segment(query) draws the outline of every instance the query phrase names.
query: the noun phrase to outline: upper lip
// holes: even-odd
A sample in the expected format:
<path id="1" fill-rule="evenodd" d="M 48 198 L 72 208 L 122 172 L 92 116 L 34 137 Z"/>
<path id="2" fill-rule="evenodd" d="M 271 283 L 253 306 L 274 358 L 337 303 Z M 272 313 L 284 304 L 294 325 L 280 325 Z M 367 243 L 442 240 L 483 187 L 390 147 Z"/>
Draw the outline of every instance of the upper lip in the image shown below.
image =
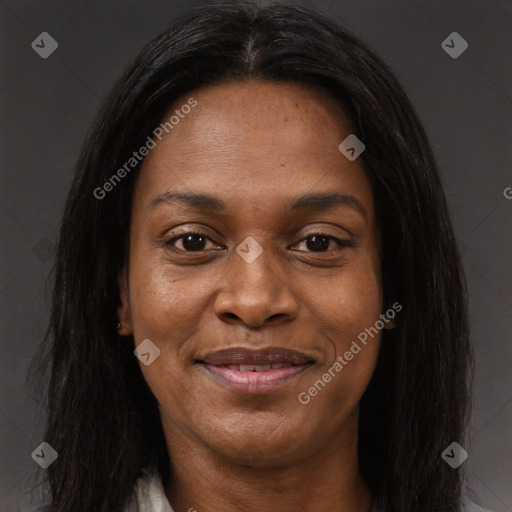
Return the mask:
<path id="1" fill-rule="evenodd" d="M 255 365 L 276 364 L 288 364 L 299 365 L 314 362 L 314 359 L 301 352 L 295 350 L 277 347 L 271 347 L 256 349 L 252 349 L 241 347 L 230 347 L 209 353 L 197 361 L 212 365 L 230 365 L 251 364 Z"/>

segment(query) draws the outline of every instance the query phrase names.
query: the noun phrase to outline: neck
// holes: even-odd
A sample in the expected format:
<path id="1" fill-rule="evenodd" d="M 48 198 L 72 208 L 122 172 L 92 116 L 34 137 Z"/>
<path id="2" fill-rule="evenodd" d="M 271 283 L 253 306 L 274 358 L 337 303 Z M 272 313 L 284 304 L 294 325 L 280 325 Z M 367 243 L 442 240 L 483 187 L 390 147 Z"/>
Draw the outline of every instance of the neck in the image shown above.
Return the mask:
<path id="1" fill-rule="evenodd" d="M 167 496 L 175 512 L 190 511 L 228 512 L 272 510 L 283 512 L 317 512 L 326 510 L 340 512 L 370 512 L 372 501 L 371 492 L 359 472 L 357 460 L 357 410 L 334 437 L 313 454 L 303 458 L 297 458 L 292 463 L 271 467 L 259 462 L 257 467 L 228 460 L 204 445 L 190 438 L 168 421 L 163 422 L 171 464 L 171 476 L 165 487 Z"/>

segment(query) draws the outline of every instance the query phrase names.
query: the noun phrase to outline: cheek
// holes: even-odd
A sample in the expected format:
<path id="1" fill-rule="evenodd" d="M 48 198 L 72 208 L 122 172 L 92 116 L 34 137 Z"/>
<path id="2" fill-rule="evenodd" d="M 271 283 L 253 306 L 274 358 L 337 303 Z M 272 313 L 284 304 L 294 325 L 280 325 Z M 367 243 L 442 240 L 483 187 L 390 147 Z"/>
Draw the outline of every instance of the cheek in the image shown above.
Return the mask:
<path id="1" fill-rule="evenodd" d="M 322 375 L 330 370 L 330 374 L 325 376 L 329 390 L 320 401 L 338 400 L 341 395 L 347 404 L 355 405 L 364 391 L 373 373 L 379 349 L 381 334 L 382 292 L 379 269 L 373 262 L 373 258 L 362 255 L 359 259 L 351 261 L 344 270 L 336 278 L 326 282 L 311 304 L 312 315 L 318 336 L 330 345 L 328 351 L 329 357 L 319 370 Z"/>
<path id="2" fill-rule="evenodd" d="M 334 278 L 324 281 L 322 288 L 316 295 L 313 302 L 318 325 L 327 336 L 330 332 L 334 337 L 332 340 L 338 352 L 345 349 L 346 345 L 350 345 L 350 341 L 367 328 L 375 324 L 382 312 L 382 291 L 379 266 L 375 264 L 375 260 L 370 254 L 361 254 L 349 261 L 344 269 Z"/>
<path id="3" fill-rule="evenodd" d="M 159 403 L 171 404 L 182 403 L 190 394 L 189 381 L 185 378 L 191 363 L 191 351 L 194 347 L 187 341 L 194 338 L 198 330 L 206 296 L 206 287 L 204 279 L 186 278 L 178 278 L 168 264 L 148 259 L 143 260 L 144 265 L 137 265 L 137 260 L 133 261 L 131 272 L 130 292 L 133 329 L 136 346 L 146 339 L 150 340 L 160 349 L 160 354 L 149 366 L 139 363 L 145 379 Z"/>
<path id="4" fill-rule="evenodd" d="M 170 343 L 179 344 L 181 339 L 185 339 L 191 328 L 197 324 L 197 318 L 204 306 L 203 302 L 206 295 L 206 284 L 203 280 L 180 276 L 180 274 L 172 271 L 169 265 L 164 262 L 146 259 L 141 266 L 134 262 L 130 285 L 131 309 L 135 336 L 136 340 L 153 337 L 165 345 Z"/>
<path id="5" fill-rule="evenodd" d="M 131 307 L 134 336 L 137 345 L 148 338 L 160 349 L 160 355 L 149 365 L 140 364 L 141 370 L 148 385 L 160 404 L 180 404 L 175 413 L 179 416 L 187 403 L 187 399 L 191 394 L 190 382 L 186 377 L 190 362 L 191 348 L 186 341 L 193 338 L 199 327 L 201 315 L 205 307 L 206 287 L 204 279 L 177 277 L 168 264 L 158 261 L 141 258 L 143 265 L 137 265 L 137 260 L 132 260 L 130 289 Z"/>

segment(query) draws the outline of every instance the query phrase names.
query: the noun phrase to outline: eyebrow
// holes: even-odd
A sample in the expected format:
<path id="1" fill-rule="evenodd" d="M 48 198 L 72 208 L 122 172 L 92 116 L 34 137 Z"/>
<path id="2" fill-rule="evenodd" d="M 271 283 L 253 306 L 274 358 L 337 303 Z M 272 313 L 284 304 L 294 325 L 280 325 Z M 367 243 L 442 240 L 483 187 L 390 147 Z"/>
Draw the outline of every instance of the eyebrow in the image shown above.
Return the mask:
<path id="1" fill-rule="evenodd" d="M 351 208 L 359 213 L 367 220 L 368 214 L 361 201 L 354 196 L 333 191 L 306 194 L 293 199 L 286 205 L 285 210 L 288 212 L 300 212 L 307 211 L 320 212 L 328 210 L 338 206 L 343 206 Z M 202 211 L 213 213 L 226 209 L 226 204 L 219 198 L 209 194 L 189 192 L 166 191 L 153 199 L 146 209 L 152 209 L 161 204 L 177 201 Z"/>

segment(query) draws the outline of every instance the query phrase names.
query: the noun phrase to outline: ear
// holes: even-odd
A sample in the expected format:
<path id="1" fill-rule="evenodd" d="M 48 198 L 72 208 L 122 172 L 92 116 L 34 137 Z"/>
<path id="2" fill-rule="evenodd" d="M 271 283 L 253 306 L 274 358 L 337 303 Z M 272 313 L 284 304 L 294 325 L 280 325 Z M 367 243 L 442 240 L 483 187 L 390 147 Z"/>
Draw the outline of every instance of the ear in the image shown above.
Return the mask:
<path id="1" fill-rule="evenodd" d="M 130 309 L 128 297 L 128 286 L 126 273 L 124 270 L 119 272 L 118 277 L 118 284 L 121 304 L 119 305 L 117 310 L 118 318 L 121 327 L 118 331 L 118 334 L 124 336 L 128 336 L 133 334 L 133 329 Z"/>
<path id="2" fill-rule="evenodd" d="M 402 306 L 398 302 L 394 302 L 393 304 L 389 306 L 387 310 L 380 316 L 383 318 L 384 324 L 384 329 L 388 329 L 388 330 L 396 328 L 397 324 L 395 319 L 398 313 L 402 310 Z"/>
<path id="3" fill-rule="evenodd" d="M 396 325 L 395 321 L 389 318 L 385 321 L 384 322 L 384 329 L 392 329 L 396 327 Z"/>

